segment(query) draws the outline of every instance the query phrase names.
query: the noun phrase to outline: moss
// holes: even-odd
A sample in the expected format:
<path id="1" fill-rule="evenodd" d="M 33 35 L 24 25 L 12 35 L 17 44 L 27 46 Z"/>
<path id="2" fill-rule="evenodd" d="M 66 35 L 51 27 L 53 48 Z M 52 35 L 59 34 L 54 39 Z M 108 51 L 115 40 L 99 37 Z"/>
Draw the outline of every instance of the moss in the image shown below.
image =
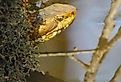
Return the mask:
<path id="1" fill-rule="evenodd" d="M 29 75 L 29 71 L 33 69 L 36 69 L 37 65 L 37 61 L 33 55 L 34 51 L 33 46 L 29 40 L 27 33 L 31 28 L 25 21 L 25 19 L 22 13 L 22 11 L 21 0 L 0 0 L 0 82 L 26 82 L 26 81 L 25 77 Z"/>

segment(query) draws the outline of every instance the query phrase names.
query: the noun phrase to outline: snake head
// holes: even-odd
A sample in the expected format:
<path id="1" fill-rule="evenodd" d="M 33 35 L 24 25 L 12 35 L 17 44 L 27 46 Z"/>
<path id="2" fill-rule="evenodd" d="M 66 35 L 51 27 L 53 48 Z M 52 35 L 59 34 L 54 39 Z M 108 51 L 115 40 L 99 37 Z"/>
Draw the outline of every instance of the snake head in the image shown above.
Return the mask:
<path id="1" fill-rule="evenodd" d="M 70 27 L 68 26 L 72 23 L 76 16 L 76 8 L 73 6 L 66 4 L 61 4 L 58 3 L 54 4 L 50 6 L 43 8 L 45 9 L 40 9 L 39 12 L 39 14 L 43 20 L 41 22 L 38 28 L 38 33 L 37 31 L 38 35 L 37 34 L 38 38 L 36 41 L 43 42 L 47 41 L 54 37 L 58 34 L 59 34 L 68 27 Z"/>

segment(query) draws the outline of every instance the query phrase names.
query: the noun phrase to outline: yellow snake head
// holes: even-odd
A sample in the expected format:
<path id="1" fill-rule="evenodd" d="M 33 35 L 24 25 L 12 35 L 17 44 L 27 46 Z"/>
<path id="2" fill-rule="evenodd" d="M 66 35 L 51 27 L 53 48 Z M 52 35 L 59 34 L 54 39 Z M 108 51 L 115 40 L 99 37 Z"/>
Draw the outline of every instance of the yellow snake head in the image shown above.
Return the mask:
<path id="1" fill-rule="evenodd" d="M 37 41 L 42 42 L 48 41 L 49 40 L 55 36 L 56 35 L 60 33 L 70 25 L 73 21 L 76 15 L 76 8 L 73 6 L 66 4 L 61 4 L 57 3 L 55 4 L 54 4 L 50 6 L 43 8 L 45 9 L 40 9 L 39 12 L 39 14 L 43 20 L 42 21 L 40 25 L 39 26 L 38 32 L 39 38 L 38 37 Z"/>

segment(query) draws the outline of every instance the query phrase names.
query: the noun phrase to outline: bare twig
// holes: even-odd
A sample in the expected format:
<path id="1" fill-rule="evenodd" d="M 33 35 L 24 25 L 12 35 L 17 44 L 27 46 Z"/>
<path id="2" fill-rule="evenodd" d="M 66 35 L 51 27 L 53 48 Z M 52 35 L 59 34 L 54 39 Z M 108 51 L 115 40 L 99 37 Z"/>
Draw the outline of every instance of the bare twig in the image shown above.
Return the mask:
<path id="1" fill-rule="evenodd" d="M 116 39 L 117 40 L 113 39 L 109 42 L 110 46 L 107 44 L 107 41 L 108 37 L 112 31 L 114 27 L 114 17 L 117 11 L 117 10 L 121 3 L 121 0 L 114 0 L 116 1 L 113 0 L 111 6 L 109 13 L 109 16 L 108 14 L 105 20 L 105 24 L 104 29 L 100 38 L 97 48 L 98 48 L 95 52 L 93 56 L 91 62 L 90 60 L 90 65 L 86 73 L 85 74 L 84 82 L 95 82 L 95 80 L 96 74 L 98 70 L 101 63 L 102 58 L 103 60 L 104 55 L 106 55 L 111 48 L 114 43 L 120 38 L 118 37 L 117 37 L 120 33 L 113 38 L 118 38 Z"/>
<path id="2" fill-rule="evenodd" d="M 104 21 L 104 25 L 105 23 L 104 28 L 104 30 L 103 28 L 102 34 L 100 38 L 100 41 L 98 46 L 102 46 L 106 44 L 109 36 L 113 29 L 115 25 L 114 22 L 114 18 L 116 14 L 119 7 L 120 7 L 121 1 L 121 0 L 112 0 L 112 2 L 110 10 Z"/>
<path id="3" fill-rule="evenodd" d="M 82 53 L 94 53 L 95 51 L 95 49 L 90 49 L 92 50 L 80 50 L 74 51 L 60 52 L 41 52 L 34 55 L 37 57 L 42 57 L 55 56 L 71 56 L 76 55 Z"/>
<path id="4" fill-rule="evenodd" d="M 107 53 L 104 53 L 104 54 L 100 62 L 101 62 L 105 59 L 106 55 L 114 44 L 121 38 L 121 27 L 120 27 L 116 35 L 108 42 L 107 46 L 106 50 L 107 48 Z"/>
<path id="5" fill-rule="evenodd" d="M 87 69 L 89 66 L 90 65 L 86 64 L 80 60 L 73 56 L 69 56 L 69 58 L 80 64 L 82 68 L 83 67 L 86 71 Z"/>
<path id="6" fill-rule="evenodd" d="M 90 77 L 91 80 L 93 80 L 93 81 L 89 81 L 92 82 L 94 82 L 95 75 L 96 75 L 98 69 L 100 65 L 104 59 L 106 55 L 112 47 L 121 37 L 121 28 L 120 26 L 118 33 L 111 39 L 109 43 L 98 50 L 94 53 L 95 57 L 94 56 L 90 64 L 94 67 L 90 67 L 89 67 L 87 72 L 85 76 L 87 77 Z M 85 78 L 85 82 L 89 82 L 88 80 L 90 78 Z M 96 54 L 100 54 L 101 55 L 96 55 Z M 91 70 L 89 69 L 91 68 Z M 94 62 L 95 61 L 97 62 Z M 93 62 L 93 63 L 92 64 L 92 62 Z M 91 76 L 89 76 L 89 75 L 90 75 Z"/>
<path id="7" fill-rule="evenodd" d="M 90 49 L 92 50 L 76 50 L 64 52 L 42 52 L 44 53 L 41 52 L 34 55 L 38 58 L 39 57 L 43 57 L 56 56 L 67 56 L 71 59 L 78 63 L 86 70 L 88 67 L 89 66 L 80 60 L 74 57 L 74 55 L 80 54 L 81 53 L 85 54 L 86 53 L 94 53 L 95 51 L 95 49 Z"/>
<path id="8" fill-rule="evenodd" d="M 118 80 L 121 76 L 121 64 L 116 71 L 113 77 L 109 82 L 117 82 Z"/>

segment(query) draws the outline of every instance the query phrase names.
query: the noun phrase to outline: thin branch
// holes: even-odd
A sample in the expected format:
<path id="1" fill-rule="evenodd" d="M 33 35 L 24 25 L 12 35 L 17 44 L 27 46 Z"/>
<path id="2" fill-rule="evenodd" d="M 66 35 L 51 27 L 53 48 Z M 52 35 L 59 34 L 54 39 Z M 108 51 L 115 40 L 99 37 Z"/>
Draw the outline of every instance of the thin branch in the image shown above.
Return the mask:
<path id="1" fill-rule="evenodd" d="M 86 71 L 89 66 L 89 65 L 86 64 L 80 60 L 73 56 L 69 56 L 69 58 L 73 60 L 78 63 L 80 64 L 78 65 L 81 65 Z"/>
<path id="2" fill-rule="evenodd" d="M 109 82 L 117 82 L 121 76 L 121 64 L 116 71 L 113 77 Z"/>
<path id="3" fill-rule="evenodd" d="M 121 27 L 120 27 L 116 35 L 108 42 L 107 46 L 106 50 L 107 48 L 107 52 L 105 53 L 104 54 L 101 60 L 101 62 L 105 59 L 106 55 L 112 47 L 121 37 Z"/>
<path id="4" fill-rule="evenodd" d="M 110 10 L 104 21 L 104 25 L 105 23 L 104 28 L 104 30 L 103 28 L 102 34 L 100 38 L 100 41 L 98 46 L 102 46 L 106 44 L 109 36 L 112 31 L 114 28 L 115 27 L 114 18 L 117 12 L 117 11 L 121 4 L 121 0 L 112 0 L 112 2 Z"/>
<path id="5" fill-rule="evenodd" d="M 44 52 L 36 53 L 35 56 L 38 57 L 42 57 L 55 56 L 71 56 L 76 55 L 82 53 L 84 54 L 89 53 L 94 53 L 95 51 L 95 49 L 90 49 L 92 50 L 80 50 L 74 51 L 60 52 Z"/>
<path id="6" fill-rule="evenodd" d="M 98 70 L 100 65 L 104 59 L 106 55 L 115 43 L 120 39 L 121 39 L 121 26 L 117 34 L 112 38 L 108 44 L 99 49 L 94 53 L 95 57 L 94 56 L 90 64 L 92 67 L 89 67 L 88 70 L 85 75 L 86 76 L 85 78 L 85 82 L 95 82 L 94 79 L 96 74 Z M 92 80 L 94 81 L 90 81 L 87 79 L 90 79 L 86 77 L 91 77 L 89 78 Z M 99 54 L 99 55 L 98 56 L 98 54 Z M 96 62 L 95 63 L 95 61 L 96 61 Z M 93 62 L 93 63 L 92 64 L 92 62 Z"/>
<path id="7" fill-rule="evenodd" d="M 105 54 L 106 55 L 107 54 L 112 47 L 112 46 L 119 38 L 120 37 L 115 37 L 118 39 L 114 40 L 116 39 L 112 39 L 112 41 L 108 43 L 110 43 L 110 47 L 107 43 L 107 41 L 108 37 L 112 31 L 114 27 L 114 17 L 117 11 L 117 10 L 119 7 L 121 3 L 121 0 L 114 0 L 116 1 L 113 0 L 111 6 L 109 13 L 105 19 L 105 24 L 104 29 L 101 36 L 100 37 L 99 42 L 97 48 L 97 49 L 94 54 L 91 61 L 90 60 L 90 65 L 86 73 L 85 74 L 84 82 L 95 82 L 95 80 L 96 74 L 98 70 L 101 63 L 101 61 Z"/>

